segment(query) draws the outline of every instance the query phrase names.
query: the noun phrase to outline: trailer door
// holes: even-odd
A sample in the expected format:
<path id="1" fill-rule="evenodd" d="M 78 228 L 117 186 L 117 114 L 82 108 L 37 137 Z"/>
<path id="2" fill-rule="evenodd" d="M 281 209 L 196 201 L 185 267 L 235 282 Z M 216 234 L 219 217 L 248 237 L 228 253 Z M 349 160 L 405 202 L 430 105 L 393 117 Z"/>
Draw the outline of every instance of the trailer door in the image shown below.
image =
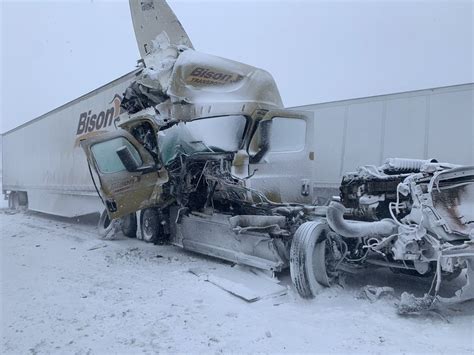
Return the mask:
<path id="1" fill-rule="evenodd" d="M 147 207 L 151 206 L 157 202 L 160 196 L 163 184 L 168 181 L 167 172 L 144 146 L 137 141 L 132 135 L 124 130 L 120 130 L 84 140 L 81 144 L 87 156 L 88 162 L 93 174 L 94 182 L 103 201 L 111 219 L 115 219 Z"/>
<path id="2" fill-rule="evenodd" d="M 283 111 L 264 119 L 259 124 L 250 143 L 249 151 L 250 159 L 250 175 L 249 183 L 254 190 L 262 191 L 271 200 L 275 202 L 291 202 L 312 203 L 314 198 L 313 193 L 313 176 L 312 161 L 314 157 L 312 137 L 313 137 L 313 120 L 312 113 L 299 113 Z"/>

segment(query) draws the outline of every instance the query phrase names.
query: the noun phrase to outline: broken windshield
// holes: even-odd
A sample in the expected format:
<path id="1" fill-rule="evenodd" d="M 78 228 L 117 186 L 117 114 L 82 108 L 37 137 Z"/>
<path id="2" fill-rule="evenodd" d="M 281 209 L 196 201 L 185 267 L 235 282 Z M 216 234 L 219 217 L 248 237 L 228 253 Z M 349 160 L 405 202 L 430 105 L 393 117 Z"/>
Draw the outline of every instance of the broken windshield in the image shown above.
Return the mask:
<path id="1" fill-rule="evenodd" d="M 221 116 L 201 119 L 184 123 L 180 123 L 160 132 L 158 140 L 163 163 L 166 165 L 180 153 L 188 155 L 197 152 L 234 152 L 239 151 L 243 137 L 246 124 L 246 120 L 245 116 L 239 115 L 233 116 Z"/>

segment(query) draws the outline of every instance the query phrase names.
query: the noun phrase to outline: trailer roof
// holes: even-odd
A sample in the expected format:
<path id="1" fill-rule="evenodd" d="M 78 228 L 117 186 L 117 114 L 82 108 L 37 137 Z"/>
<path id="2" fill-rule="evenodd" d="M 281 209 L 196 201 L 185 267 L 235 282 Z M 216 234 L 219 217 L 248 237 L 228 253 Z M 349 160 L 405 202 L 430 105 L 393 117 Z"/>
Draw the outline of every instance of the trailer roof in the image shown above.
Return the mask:
<path id="1" fill-rule="evenodd" d="M 31 124 L 51 114 L 59 111 L 75 104 L 94 95 L 103 90 L 112 86 L 118 82 L 123 80 L 136 74 L 136 73 L 142 69 L 136 69 L 129 72 L 124 75 L 93 90 L 81 96 L 58 107 L 31 120 L 24 123 L 20 125 L 1 134 L 3 136 L 13 132 Z"/>
<path id="2" fill-rule="evenodd" d="M 353 102 L 357 102 L 361 103 L 367 101 L 379 101 L 389 99 L 395 99 L 404 97 L 417 96 L 440 92 L 448 92 L 461 91 L 465 90 L 474 89 L 474 83 L 466 83 L 462 84 L 459 84 L 439 87 L 422 89 L 416 90 L 392 93 L 363 97 L 339 100 L 296 106 L 289 107 L 289 109 L 301 109 L 313 107 L 318 106 L 318 107 L 329 106 L 336 106 L 342 104 L 348 104 Z"/>

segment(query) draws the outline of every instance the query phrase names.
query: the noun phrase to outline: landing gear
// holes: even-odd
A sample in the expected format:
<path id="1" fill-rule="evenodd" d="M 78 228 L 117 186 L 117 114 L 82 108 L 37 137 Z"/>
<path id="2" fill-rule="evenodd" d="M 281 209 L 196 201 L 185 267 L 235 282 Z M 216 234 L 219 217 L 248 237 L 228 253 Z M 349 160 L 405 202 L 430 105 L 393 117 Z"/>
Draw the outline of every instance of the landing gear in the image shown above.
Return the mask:
<path id="1" fill-rule="evenodd" d="M 11 191 L 8 197 L 8 206 L 10 209 L 17 210 L 23 207 L 27 208 L 28 204 L 28 199 L 27 194 L 26 192 L 18 191 Z"/>
<path id="2" fill-rule="evenodd" d="M 325 221 L 318 221 L 316 222 L 307 222 L 301 225 L 296 232 L 293 239 L 290 252 L 290 273 L 294 284 L 301 297 L 306 298 L 313 298 L 323 286 L 329 287 L 333 284 L 338 275 L 337 268 L 340 258 L 339 252 L 335 250 L 336 246 L 334 241 L 330 236 L 330 231 L 329 227 Z"/>

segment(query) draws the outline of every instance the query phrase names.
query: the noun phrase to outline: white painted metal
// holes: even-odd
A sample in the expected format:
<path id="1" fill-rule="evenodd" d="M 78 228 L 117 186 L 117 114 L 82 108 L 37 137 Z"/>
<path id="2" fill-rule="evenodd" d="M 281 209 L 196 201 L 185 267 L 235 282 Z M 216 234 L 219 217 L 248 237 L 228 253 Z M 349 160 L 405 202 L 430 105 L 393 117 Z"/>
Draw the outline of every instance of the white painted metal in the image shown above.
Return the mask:
<path id="1" fill-rule="evenodd" d="M 133 0 L 129 1 L 135 35 L 141 56 L 144 60 L 153 50 L 153 42 L 161 33 L 165 33 L 167 37 L 172 45 L 183 45 L 189 48 L 194 48 L 183 27 L 172 10 L 166 2 L 162 0 L 143 0 L 139 1 Z"/>
<path id="2" fill-rule="evenodd" d="M 120 97 L 134 77 L 135 71 L 124 76 L 100 88 L 10 131 L 3 134 L 3 150 L 2 154 L 3 164 L 3 191 L 27 191 L 29 209 L 37 211 L 70 217 L 96 212 L 101 209 L 101 203 L 92 184 L 84 153 L 82 149 L 75 144 L 78 137 L 87 133 L 87 128 L 95 132 L 99 126 L 101 131 L 115 129 L 113 122 L 119 112 Z"/>
<path id="3" fill-rule="evenodd" d="M 344 172 L 354 171 L 358 166 L 370 164 L 380 166 L 386 158 L 393 157 L 428 159 L 432 158 L 456 164 L 474 165 L 474 83 L 468 84 L 370 97 L 295 107 L 291 109 L 313 111 L 315 120 L 314 140 L 315 161 L 314 159 L 315 194 L 325 198 L 336 192 Z"/>

